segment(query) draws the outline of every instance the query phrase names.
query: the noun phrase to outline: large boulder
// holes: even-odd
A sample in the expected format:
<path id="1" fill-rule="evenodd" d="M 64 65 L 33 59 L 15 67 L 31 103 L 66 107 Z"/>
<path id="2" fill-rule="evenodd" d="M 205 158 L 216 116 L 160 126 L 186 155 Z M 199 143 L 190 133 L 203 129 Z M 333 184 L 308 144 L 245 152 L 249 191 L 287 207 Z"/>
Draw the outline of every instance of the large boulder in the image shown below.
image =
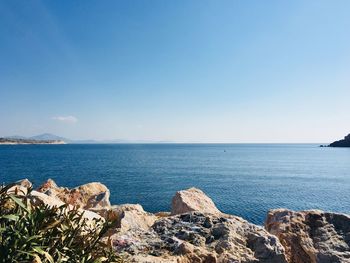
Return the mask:
<path id="1" fill-rule="evenodd" d="M 265 226 L 268 231 L 278 237 L 285 248 L 288 262 L 293 263 L 331 263 L 350 262 L 350 217 L 347 215 L 334 213 L 330 213 L 317 210 L 313 210 L 297 212 L 285 209 L 276 209 L 269 212 Z"/>
<path id="2" fill-rule="evenodd" d="M 41 185 L 41 186 L 36 189 L 39 192 L 41 192 L 51 196 L 56 196 L 62 192 L 66 188 L 60 187 L 58 187 L 54 180 L 50 179 L 48 179 L 48 180 Z"/>
<path id="3" fill-rule="evenodd" d="M 27 179 L 23 179 L 14 183 L 12 187 L 7 190 L 7 193 L 11 194 L 22 195 L 27 195 L 28 199 L 34 206 L 37 205 L 42 204 L 46 205 L 50 207 L 59 207 L 67 205 L 67 204 L 58 198 L 54 195 L 48 195 L 42 192 L 36 191 L 35 190 L 27 191 L 32 188 L 32 183 Z M 86 218 L 88 221 L 92 221 L 94 219 L 99 219 L 103 220 L 103 217 L 92 211 L 90 211 L 79 208 L 79 211 L 84 213 L 82 218 Z M 51 189 L 64 189 L 58 187 L 53 180 L 49 179 L 46 183 L 46 187 Z M 70 210 L 75 207 L 69 204 L 68 204 L 67 209 Z"/>
<path id="4" fill-rule="evenodd" d="M 220 214 L 220 212 L 215 205 L 211 199 L 203 192 L 199 189 L 195 188 L 189 188 L 189 189 L 176 192 L 176 193 L 172 200 L 171 215 L 175 215 L 195 211 L 214 214 Z"/>
<path id="5" fill-rule="evenodd" d="M 56 183 L 51 179 L 49 179 L 36 190 L 38 191 L 59 199 L 65 203 L 68 204 L 80 207 L 84 209 L 99 208 L 107 208 L 111 205 L 109 200 L 110 194 L 109 190 L 106 186 L 98 182 L 94 182 L 82 185 L 72 189 L 70 189 L 63 187 L 58 187 Z"/>
<path id="6" fill-rule="evenodd" d="M 46 205 L 50 207 L 60 207 L 66 205 L 66 204 L 57 198 L 53 197 L 37 191 L 33 190 L 30 194 L 29 197 L 33 204 L 36 205 L 42 204 Z"/>
<path id="7" fill-rule="evenodd" d="M 261 227 L 251 224 L 239 217 L 224 214 L 219 211 L 211 199 L 198 189 L 192 188 L 177 192 L 173 200 L 172 215 L 162 213 L 158 216 L 146 213 L 140 205 L 124 205 L 113 207 L 113 210 L 119 219 L 119 230 L 108 238 L 116 251 L 127 256 L 129 261 L 143 263 L 149 262 L 206 263 L 251 263 L 255 262 L 270 263 L 287 263 L 283 247 L 276 236 L 271 235 Z"/>
<path id="8" fill-rule="evenodd" d="M 34 205 L 42 204 L 46 205 L 50 207 L 60 207 L 66 205 L 67 205 L 67 209 L 68 211 L 75 208 L 71 205 L 68 205 L 60 200 L 56 198 L 37 191 L 32 191 L 29 195 L 28 197 Z M 92 222 L 94 219 L 103 220 L 104 220 L 101 216 L 96 213 L 92 211 L 84 210 L 80 208 L 78 210 L 83 213 L 83 218 L 86 218 L 87 220 Z"/>
<path id="9" fill-rule="evenodd" d="M 119 229 L 120 227 L 120 232 L 125 232 L 135 230 L 141 230 L 148 231 L 155 221 L 157 217 L 151 213 L 145 212 L 142 206 L 138 204 L 125 204 L 121 205 L 113 206 L 111 210 L 110 210 L 114 215 L 116 219 L 116 224 Z"/>
<path id="10" fill-rule="evenodd" d="M 284 253 L 284 249 L 276 237 L 270 234 L 261 227 L 256 226 L 238 217 L 233 216 L 196 212 L 190 212 L 184 214 L 161 218 L 157 220 L 149 231 L 137 232 L 129 231 L 125 234 L 119 236 L 113 240 L 112 244 L 117 251 L 129 255 L 131 262 L 169 262 L 188 263 L 192 262 L 205 263 L 227 263 L 232 262 L 251 263 L 255 262 L 274 263 L 287 263 Z M 157 258 L 161 260 L 152 260 L 152 258 Z"/>

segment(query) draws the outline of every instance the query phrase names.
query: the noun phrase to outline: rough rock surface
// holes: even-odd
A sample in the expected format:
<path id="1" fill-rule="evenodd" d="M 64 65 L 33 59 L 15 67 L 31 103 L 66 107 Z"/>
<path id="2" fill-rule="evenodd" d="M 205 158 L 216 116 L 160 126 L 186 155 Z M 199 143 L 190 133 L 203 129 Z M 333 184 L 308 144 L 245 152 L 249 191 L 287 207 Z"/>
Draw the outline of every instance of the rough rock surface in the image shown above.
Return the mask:
<path id="1" fill-rule="evenodd" d="M 56 183 L 51 179 L 49 179 L 36 190 L 38 191 L 59 199 L 65 203 L 76 206 L 78 206 L 84 209 L 97 208 L 103 208 L 110 207 L 110 200 L 109 202 L 110 193 L 107 187 L 101 183 L 95 182 L 82 185 L 72 189 L 70 189 L 63 187 L 58 187 Z"/>
<path id="2" fill-rule="evenodd" d="M 27 188 L 32 188 L 32 183 L 27 179 L 24 179 L 17 181 L 16 184 L 17 185 Z"/>
<path id="3" fill-rule="evenodd" d="M 44 204 L 49 206 L 50 207 L 55 207 L 53 206 L 59 207 L 65 205 L 65 203 L 58 199 L 54 197 L 46 195 L 46 194 L 36 191 L 33 190 L 30 194 L 29 197 L 33 202 L 35 204 L 43 203 Z"/>
<path id="4" fill-rule="evenodd" d="M 193 211 L 198 211 L 206 213 L 216 214 L 220 214 L 220 212 L 215 205 L 211 199 L 200 190 L 196 188 L 189 188 L 189 189 L 176 192 L 175 196 L 173 197 L 172 202 L 171 214 L 174 215 L 185 213 Z"/>
<path id="5" fill-rule="evenodd" d="M 22 179 L 24 180 L 17 181 L 14 186 L 10 188 L 7 192 L 10 193 L 22 195 L 28 195 L 29 201 L 30 199 L 33 204 L 37 204 L 41 203 L 49 206 L 50 207 L 56 206 L 57 207 L 62 206 L 68 204 L 68 209 L 74 209 L 73 205 L 66 203 L 59 198 L 55 195 L 47 195 L 47 190 L 45 193 L 33 190 L 28 194 L 28 189 L 32 188 L 32 183 L 27 179 Z M 86 210 L 81 208 L 78 209 L 82 212 L 84 212 L 83 217 L 84 218 L 91 222 L 95 219 L 100 219 L 105 220 L 101 216 L 93 211 Z M 46 183 L 46 187 L 49 189 L 53 189 L 53 191 L 58 191 L 54 193 L 60 193 L 59 191 L 66 188 L 59 188 L 53 180 L 49 179 Z"/>
<path id="6" fill-rule="evenodd" d="M 156 259 L 161 259 L 159 262 L 179 262 L 183 263 L 190 262 L 256 262 L 285 263 L 284 249 L 276 237 L 268 233 L 262 228 L 249 223 L 238 217 L 197 212 L 191 212 L 183 214 L 159 219 L 147 231 L 138 229 L 136 230 L 114 235 L 111 242 L 117 251 L 126 253 L 130 255 L 131 261 L 138 262 L 158 262 Z"/>
<path id="7" fill-rule="evenodd" d="M 296 212 L 284 209 L 278 209 L 269 211 L 265 228 L 271 233 L 277 236 L 285 248 L 287 257 L 290 263 L 325 263 L 350 262 L 350 218 L 348 215 L 333 213 L 329 213 L 315 210 Z"/>
<path id="8" fill-rule="evenodd" d="M 110 206 L 109 199 L 109 190 L 103 185 L 99 183 L 90 183 L 71 189 L 57 186 L 53 180 L 48 180 L 35 191 L 30 192 L 28 196 L 33 203 L 40 202 L 52 206 L 68 205 L 68 209 L 79 206 L 85 217 L 94 225 L 92 219 L 97 218 L 114 219 L 116 223 L 115 227 L 105 237 L 105 242 L 110 242 L 118 252 L 125 255 L 130 262 L 151 263 L 163 262 L 174 263 L 255 263 L 259 262 L 268 263 L 350 263 L 350 216 L 342 214 L 330 213 L 315 210 L 296 212 L 284 209 L 271 210 L 266 221 L 265 229 L 247 222 L 242 218 L 221 213 L 216 207 L 212 200 L 199 189 L 193 188 L 177 192 L 172 201 L 172 213 L 164 212 L 153 214 L 144 211 L 141 205 L 135 204 L 129 204 Z M 26 189 L 33 187 L 28 180 L 22 180 L 7 191 L 26 193 Z"/>
<path id="9" fill-rule="evenodd" d="M 12 194 L 22 195 L 26 195 L 28 193 L 28 189 L 32 188 L 32 183 L 27 179 L 23 179 L 14 183 L 12 187 L 10 187 L 7 191 L 7 193 Z"/>
<path id="10" fill-rule="evenodd" d="M 32 191 L 29 196 L 29 198 L 34 204 L 37 203 L 42 203 L 51 207 L 55 206 L 58 207 L 65 205 L 65 203 L 60 200 L 56 198 L 37 191 Z M 83 217 L 87 219 L 88 221 L 92 221 L 94 219 L 103 219 L 101 216 L 96 213 L 95 212 L 86 210 L 80 209 L 81 212 L 84 212 Z M 69 205 L 67 209 L 73 209 L 73 206 Z"/>
<path id="11" fill-rule="evenodd" d="M 157 218 L 156 216 L 150 213 L 145 212 L 141 205 L 137 204 L 122 204 L 124 205 L 112 206 L 111 212 L 115 215 L 116 219 L 117 227 L 120 228 L 120 231 L 123 232 L 134 230 L 143 230 L 147 231 L 153 224 Z"/>
<path id="12" fill-rule="evenodd" d="M 32 183 L 27 179 L 22 179 L 24 180 L 20 180 L 14 183 L 14 185 L 7 190 L 7 193 L 11 194 L 26 195 L 28 192 L 28 188 L 29 190 L 32 186 Z"/>

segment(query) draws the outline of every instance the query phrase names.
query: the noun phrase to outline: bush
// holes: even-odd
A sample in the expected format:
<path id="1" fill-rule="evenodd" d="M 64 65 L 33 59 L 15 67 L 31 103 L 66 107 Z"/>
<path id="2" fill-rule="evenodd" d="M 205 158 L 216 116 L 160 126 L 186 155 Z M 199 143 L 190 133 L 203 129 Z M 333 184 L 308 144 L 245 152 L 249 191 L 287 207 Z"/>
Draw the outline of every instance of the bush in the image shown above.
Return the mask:
<path id="1" fill-rule="evenodd" d="M 0 189 L 0 262 L 29 262 L 36 263 L 47 262 L 51 263 L 62 262 L 78 263 L 117 262 L 122 262 L 121 258 L 116 255 L 112 248 L 101 241 L 103 236 L 111 226 L 111 222 L 104 222 L 95 218 L 92 222 L 83 217 L 83 213 L 77 209 L 69 209 L 66 205 L 59 207 L 50 207 L 44 204 L 32 204 L 29 194 L 15 192 L 10 194 L 8 190 L 15 185 L 8 185 Z"/>

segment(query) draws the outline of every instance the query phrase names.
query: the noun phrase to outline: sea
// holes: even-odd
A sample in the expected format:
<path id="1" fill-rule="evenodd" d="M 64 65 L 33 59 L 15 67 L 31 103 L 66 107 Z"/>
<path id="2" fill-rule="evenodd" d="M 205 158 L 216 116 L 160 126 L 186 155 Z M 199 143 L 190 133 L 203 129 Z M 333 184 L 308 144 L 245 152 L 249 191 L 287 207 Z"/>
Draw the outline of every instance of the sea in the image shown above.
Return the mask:
<path id="1" fill-rule="evenodd" d="M 68 144 L 64 145 L 0 145 L 0 183 L 8 183 L 27 178 L 37 187 L 48 178 L 52 178 L 60 186 L 74 187 L 85 183 L 97 181 L 106 185 L 111 190 L 111 204 L 140 203 L 148 212 L 169 211 L 171 207 L 171 200 L 176 191 L 192 187 L 200 188 L 212 199 L 221 211 L 242 217 L 250 222 L 262 225 L 270 209 L 285 208 L 296 210 L 315 209 L 345 213 L 350 213 L 350 148 L 339 148 L 319 147 L 319 144 Z"/>

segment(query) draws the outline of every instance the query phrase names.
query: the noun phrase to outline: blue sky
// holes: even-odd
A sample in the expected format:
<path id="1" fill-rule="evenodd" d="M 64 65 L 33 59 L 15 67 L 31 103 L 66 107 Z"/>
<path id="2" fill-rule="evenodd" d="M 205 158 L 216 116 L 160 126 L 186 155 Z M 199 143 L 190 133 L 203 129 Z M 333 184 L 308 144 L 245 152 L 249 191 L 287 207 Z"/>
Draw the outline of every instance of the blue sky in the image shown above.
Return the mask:
<path id="1" fill-rule="evenodd" d="M 74 139 L 115 139 L 190 142 L 328 142 L 350 133 L 350 28 L 350 1 L 145 1 L 34 1 L 0 0 L 0 136 L 13 135 L 32 135 L 47 132 Z"/>

